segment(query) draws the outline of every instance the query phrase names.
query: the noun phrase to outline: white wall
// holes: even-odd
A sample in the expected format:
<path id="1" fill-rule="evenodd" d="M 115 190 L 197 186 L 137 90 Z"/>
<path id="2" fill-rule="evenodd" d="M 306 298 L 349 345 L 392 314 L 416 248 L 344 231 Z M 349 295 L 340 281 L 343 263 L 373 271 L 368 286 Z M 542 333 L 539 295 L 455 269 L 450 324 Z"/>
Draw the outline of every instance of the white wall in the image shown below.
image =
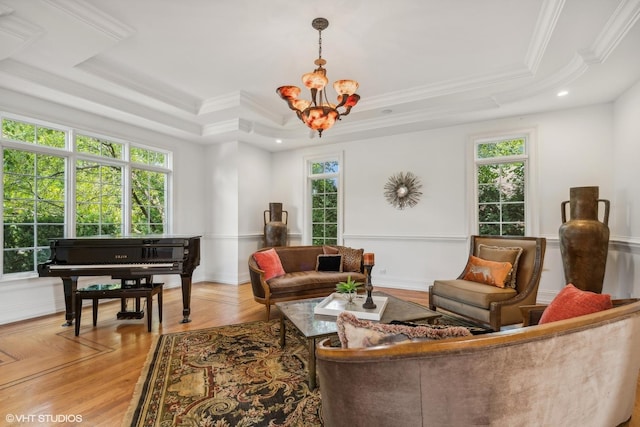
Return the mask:
<path id="1" fill-rule="evenodd" d="M 536 131 L 535 164 L 537 175 L 534 198 L 539 215 L 535 220 L 536 235 L 548 238 L 547 252 L 539 296 L 541 302 L 550 301 L 564 284 L 557 234 L 561 221 L 560 204 L 569 197 L 569 187 L 592 185 L 600 186 L 600 197 L 611 200 L 611 240 L 604 291 L 617 297 L 640 296 L 640 283 L 635 267 L 640 261 L 640 218 L 637 213 L 640 205 L 640 170 L 636 165 L 640 150 L 640 83 L 627 92 L 615 103 L 456 126 L 414 133 L 326 146 L 316 143 L 308 148 L 272 154 L 238 141 L 204 147 L 26 97 L 4 90 L 0 91 L 0 109 L 127 139 L 152 146 L 175 151 L 174 180 L 175 204 L 172 208 L 176 234 L 203 234 L 201 266 L 195 272 L 193 281 L 208 280 L 236 284 L 248 281 L 246 260 L 262 243 L 263 213 L 269 202 L 282 202 L 289 215 L 290 244 L 301 244 L 303 230 L 304 158 L 318 154 L 342 152 L 344 156 L 344 187 L 345 193 L 344 244 L 376 252 L 376 265 L 373 271 L 374 284 L 412 289 L 426 290 L 433 280 L 458 275 L 466 260 L 471 222 L 467 187 L 471 166 L 468 155 L 471 136 L 525 129 Z M 60 279 L 33 279 L 0 282 L 0 324 L 64 310 Z M 389 206 L 383 197 L 383 187 L 389 176 L 400 171 L 412 171 L 421 178 L 423 195 L 417 207 L 400 211 Z M 178 285 L 178 276 L 161 278 L 171 286 Z"/>
<path id="2" fill-rule="evenodd" d="M 269 152 L 241 142 L 239 152 L 242 161 L 238 164 L 239 184 L 239 205 L 240 219 L 238 229 L 238 258 L 237 263 L 238 279 L 236 283 L 244 283 L 250 281 L 247 265 L 248 256 L 263 246 L 264 211 L 268 209 L 270 202 L 279 202 L 279 199 L 272 199 L 271 184 L 271 156 Z"/>
<path id="3" fill-rule="evenodd" d="M 639 82 L 616 101 L 614 111 L 614 166 L 613 170 L 614 180 L 615 203 L 611 213 L 613 226 L 611 231 L 614 239 L 620 242 L 614 245 L 615 251 L 610 252 L 607 274 L 611 285 L 621 297 L 638 297 L 640 293 L 640 262 L 640 169 L 638 165 L 640 157 L 640 82 Z"/>
<path id="4" fill-rule="evenodd" d="M 269 153 L 242 142 L 235 141 L 211 146 L 206 149 L 206 165 L 204 176 L 206 183 L 204 210 L 206 214 L 207 230 L 204 244 L 209 254 L 206 261 L 206 280 L 230 284 L 244 283 L 249 280 L 247 261 L 249 255 L 262 246 L 263 213 L 270 201 L 271 191 L 270 181 L 271 169 L 271 157 Z"/>
<path id="5" fill-rule="evenodd" d="M 468 152 L 472 136 L 518 130 L 534 130 L 535 139 L 534 166 L 537 170 L 533 196 L 538 213 L 533 234 L 547 238 L 547 252 L 539 296 L 539 301 L 549 301 L 565 285 L 558 243 L 558 229 L 561 224 L 560 204 L 569 197 L 569 187 L 595 185 L 600 187 L 600 197 L 611 200 L 613 209 L 617 209 L 614 172 L 614 114 L 623 110 L 622 100 L 615 110 L 613 103 L 470 124 L 414 133 L 328 146 L 315 145 L 306 149 L 274 154 L 272 180 L 274 191 L 284 201 L 297 210 L 303 205 L 303 158 L 325 152 L 344 151 L 344 169 L 345 212 L 344 225 L 345 244 L 376 252 L 376 265 L 373 271 L 374 283 L 387 286 L 426 290 L 434 279 L 452 277 L 460 273 L 466 260 L 471 223 L 468 213 L 472 211 L 468 197 L 468 176 L 473 172 Z M 389 206 L 383 196 L 383 187 L 389 176 L 400 171 L 410 171 L 419 176 L 423 184 L 423 195 L 417 207 L 400 211 Z M 610 256 L 604 291 L 620 296 L 626 296 L 614 282 L 613 272 L 618 269 L 616 256 Z M 293 232 L 300 232 L 301 222 L 300 217 L 291 219 Z M 640 132 L 635 127 L 625 139 L 637 141 Z M 616 254 L 625 243 L 613 242 L 612 253 Z M 640 229 L 640 219 L 631 218 L 636 230 Z M 615 229 L 617 224 L 609 223 Z"/>
<path id="6" fill-rule="evenodd" d="M 237 272 L 238 234 L 239 213 L 238 208 L 238 142 L 230 142 L 207 147 L 205 154 L 205 162 L 208 166 L 202 176 L 206 181 L 205 190 L 206 194 L 203 198 L 206 226 L 206 232 L 203 244 L 208 254 L 205 265 L 205 273 L 207 280 L 215 280 L 224 283 L 237 283 Z"/>

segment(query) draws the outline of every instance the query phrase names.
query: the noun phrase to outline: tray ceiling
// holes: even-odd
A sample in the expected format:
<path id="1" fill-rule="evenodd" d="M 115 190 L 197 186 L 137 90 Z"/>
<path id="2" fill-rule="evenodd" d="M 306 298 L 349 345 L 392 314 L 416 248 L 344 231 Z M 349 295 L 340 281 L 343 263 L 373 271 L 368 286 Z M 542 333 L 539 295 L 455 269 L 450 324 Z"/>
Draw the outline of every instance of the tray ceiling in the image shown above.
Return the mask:
<path id="1" fill-rule="evenodd" d="M 452 3 L 435 0 L 389 2 L 384 0 L 325 1 L 317 4 L 288 0 L 109 0 L 0 0 L 0 86 L 7 93 L 25 94 L 193 142 L 207 144 L 238 140 L 275 150 L 388 135 L 462 123 L 613 101 L 640 78 L 640 0 L 460 0 Z M 276 87 L 289 84 L 301 86 L 300 75 L 313 70 L 319 34 L 310 26 L 314 17 L 327 17 L 330 25 L 322 34 L 328 80 L 357 79 L 361 101 L 348 116 L 318 138 L 297 119 L 275 92 Z M 570 91 L 567 97 L 559 98 L 555 94 L 562 89 Z"/>

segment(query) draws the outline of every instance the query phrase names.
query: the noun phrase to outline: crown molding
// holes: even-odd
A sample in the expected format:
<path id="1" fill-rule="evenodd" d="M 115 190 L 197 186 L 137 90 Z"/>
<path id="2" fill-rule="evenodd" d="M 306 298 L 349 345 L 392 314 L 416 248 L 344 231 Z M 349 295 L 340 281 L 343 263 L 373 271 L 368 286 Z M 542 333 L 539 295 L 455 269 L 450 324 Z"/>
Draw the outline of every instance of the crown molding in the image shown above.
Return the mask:
<path id="1" fill-rule="evenodd" d="M 588 64 L 592 64 L 603 63 L 623 39 L 640 17 L 640 0 L 622 0 L 609 19 L 593 44 L 589 49 L 579 53 Z"/>
<path id="2" fill-rule="evenodd" d="M 136 32 L 135 29 L 121 22 L 99 9 L 84 1 L 76 0 L 42 0 L 46 3 L 56 8 L 113 39 L 119 41 L 129 37 Z"/>
<path id="3" fill-rule="evenodd" d="M 234 132 L 238 132 L 241 128 L 240 123 L 241 119 L 229 119 L 231 120 L 222 121 L 205 125 L 202 128 L 202 136 L 218 136 L 223 135 Z"/>
<path id="4" fill-rule="evenodd" d="M 213 97 L 202 101 L 198 110 L 198 116 L 203 116 L 207 114 L 219 112 L 236 108 L 244 110 L 246 112 L 252 112 L 256 114 L 260 117 L 264 118 L 277 125 L 284 125 L 286 122 L 284 117 L 259 103 L 257 99 L 246 92 L 241 90 L 236 92 L 230 93 L 216 97 Z"/>
<path id="5" fill-rule="evenodd" d="M 14 9 L 2 3 L 0 3 L 0 17 L 5 16 L 11 15 L 14 11 Z"/>
<path id="6" fill-rule="evenodd" d="M 590 67 L 581 55 L 575 54 L 570 62 L 556 73 L 542 80 L 532 84 L 524 86 L 518 89 L 494 94 L 493 99 L 500 105 L 518 101 L 525 98 L 534 96 L 561 86 L 567 85 L 575 80 L 583 74 Z"/>
<path id="7" fill-rule="evenodd" d="M 272 122 L 278 125 L 284 125 L 286 122 L 285 118 L 281 115 L 273 111 L 272 109 L 264 107 L 257 99 L 244 91 L 240 91 L 240 105 L 245 108 L 257 114 L 262 117 L 266 118 Z"/>
<path id="8" fill-rule="evenodd" d="M 473 100 L 466 100 L 462 102 L 436 105 L 418 109 L 409 113 L 403 114 L 396 114 L 374 117 L 368 119 L 351 122 L 345 121 L 340 123 L 339 127 L 337 126 L 331 129 L 332 135 L 338 136 L 343 134 L 347 134 L 392 127 L 405 126 L 441 118 L 446 116 L 471 112 L 499 108 L 499 106 L 492 97 L 484 97 Z"/>
<path id="9" fill-rule="evenodd" d="M 8 88 L 44 99 L 77 107 L 81 106 L 87 111 L 107 117 L 122 120 L 129 123 L 146 126 L 168 128 L 185 132 L 192 136 L 201 134 L 201 125 L 180 118 L 173 114 L 168 114 L 122 98 L 104 91 L 87 86 L 11 59 L 0 60 L 0 73 L 4 73 L 14 80 Z"/>
<path id="10" fill-rule="evenodd" d="M 13 37 L 23 42 L 29 43 L 36 39 L 46 32 L 45 30 L 37 25 L 32 23 L 13 14 L 14 10 L 0 2 L 0 32 L 4 33 L 9 36 Z"/>
<path id="11" fill-rule="evenodd" d="M 210 113 L 214 113 L 225 110 L 230 109 L 236 108 L 240 106 L 240 99 L 241 95 L 239 91 L 230 93 L 202 100 L 198 109 L 197 115 L 202 116 Z"/>
<path id="12" fill-rule="evenodd" d="M 504 104 L 540 94 L 558 87 L 570 84 L 588 70 L 590 66 L 605 62 L 609 55 L 626 35 L 640 17 L 640 0 L 623 0 L 607 22 L 605 26 L 589 49 L 577 52 L 569 62 L 556 73 L 538 82 L 524 86 L 516 90 L 502 92 L 494 95 L 494 98 L 498 104 Z"/>
<path id="13" fill-rule="evenodd" d="M 418 87 L 379 96 L 372 97 L 358 104 L 360 111 L 373 110 L 383 108 L 388 108 L 393 105 L 423 101 L 427 99 L 462 93 L 485 88 L 488 86 L 515 79 L 528 78 L 532 77 L 532 73 L 527 67 L 520 65 L 489 74 L 445 81 L 435 84 Z"/>
<path id="14" fill-rule="evenodd" d="M 555 30 L 557 22 L 565 4 L 565 0 L 545 0 L 542 6 L 527 53 L 526 53 L 524 62 L 526 67 L 535 75 L 545 52 L 554 30 Z"/>
<path id="15" fill-rule="evenodd" d="M 140 74 L 129 68 L 119 64 L 93 57 L 75 66 L 79 70 L 120 86 L 137 94 L 141 94 L 147 97 L 192 115 L 198 114 L 199 104 L 200 103 L 198 99 L 178 89 L 159 81 L 148 75 Z"/>

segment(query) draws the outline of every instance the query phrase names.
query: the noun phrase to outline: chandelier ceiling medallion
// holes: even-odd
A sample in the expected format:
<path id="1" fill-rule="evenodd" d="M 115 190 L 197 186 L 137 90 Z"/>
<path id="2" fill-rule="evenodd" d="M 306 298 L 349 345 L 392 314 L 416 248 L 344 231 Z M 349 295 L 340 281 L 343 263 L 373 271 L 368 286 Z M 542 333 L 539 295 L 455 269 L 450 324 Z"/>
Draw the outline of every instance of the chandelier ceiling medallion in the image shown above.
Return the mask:
<path id="1" fill-rule="evenodd" d="M 334 89 L 338 94 L 337 100 L 338 104 L 329 103 L 326 94 L 325 88 L 328 83 L 324 66 L 327 62 L 322 57 L 322 31 L 328 27 L 329 23 L 326 18 L 317 18 L 312 21 L 312 27 L 319 32 L 319 49 L 318 58 L 314 62 L 317 67 L 313 72 L 307 73 L 302 76 L 302 82 L 311 91 L 311 101 L 297 98 L 302 90 L 296 86 L 281 86 L 276 91 L 280 97 L 288 103 L 289 108 L 295 111 L 299 119 L 312 129 L 318 131 L 320 138 L 323 131 L 330 128 L 343 116 L 348 115 L 352 107 L 356 105 L 360 98 L 355 92 L 360 84 L 354 80 L 337 80 L 333 85 Z"/>

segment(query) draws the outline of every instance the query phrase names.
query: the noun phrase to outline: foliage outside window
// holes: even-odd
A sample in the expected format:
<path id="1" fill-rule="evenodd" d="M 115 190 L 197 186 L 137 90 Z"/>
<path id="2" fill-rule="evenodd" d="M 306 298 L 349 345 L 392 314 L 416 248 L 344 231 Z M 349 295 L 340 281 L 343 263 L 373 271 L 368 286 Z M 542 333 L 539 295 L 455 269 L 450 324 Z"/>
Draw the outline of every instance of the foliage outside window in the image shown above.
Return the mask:
<path id="1" fill-rule="evenodd" d="M 38 264 L 50 258 L 49 240 L 54 238 L 107 235 L 167 233 L 167 219 L 169 163 L 167 153 L 83 134 L 74 134 L 72 129 L 62 130 L 37 124 L 2 117 L 2 135 L 0 139 L 3 161 L 2 177 L 3 183 L 3 245 L 2 274 L 35 272 Z M 74 135 L 73 144 L 66 143 Z M 76 179 L 70 184 L 72 175 Z M 75 173 L 69 174 L 69 167 Z"/>
<path id="2" fill-rule="evenodd" d="M 167 167 L 167 157 L 164 153 L 147 149 L 136 147 L 131 147 L 131 152 L 130 156 L 131 158 L 131 162 L 154 166 Z"/>
<path id="3" fill-rule="evenodd" d="M 39 145 L 56 148 L 65 148 L 66 142 L 66 132 L 64 131 L 15 120 L 3 119 L 2 124 L 2 136 L 7 139 L 17 141 Z"/>
<path id="4" fill-rule="evenodd" d="M 328 161 L 314 162 L 310 163 L 311 209 L 311 241 L 313 245 L 322 245 L 326 244 L 333 245 L 337 244 L 338 240 L 338 220 L 339 162 L 335 160 Z"/>
<path id="5" fill-rule="evenodd" d="M 132 169 L 132 232 L 138 234 L 163 234 L 166 230 L 166 193 L 167 175 L 163 173 L 149 171 L 137 169 Z"/>
<path id="6" fill-rule="evenodd" d="M 122 199 L 123 193 L 122 170 L 121 166 L 102 164 L 93 161 L 79 160 L 76 164 L 76 236 L 116 235 L 122 233 L 123 209 L 123 203 Z"/>
<path id="7" fill-rule="evenodd" d="M 478 233 L 482 235 L 525 236 L 525 203 L 527 167 L 527 137 L 514 138 L 490 141 L 476 142 L 476 169 Z"/>
<path id="8" fill-rule="evenodd" d="M 76 148 L 79 153 L 83 153 L 90 154 L 102 157 L 117 159 L 123 159 L 123 144 L 116 142 L 84 135 L 77 135 L 75 139 L 76 143 Z"/>
<path id="9" fill-rule="evenodd" d="M 64 158 L 14 149 L 4 149 L 3 154 L 3 186 L 4 190 L 3 211 L 3 274 L 35 271 L 37 264 L 45 261 L 49 258 L 48 239 L 64 235 L 65 177 Z"/>

